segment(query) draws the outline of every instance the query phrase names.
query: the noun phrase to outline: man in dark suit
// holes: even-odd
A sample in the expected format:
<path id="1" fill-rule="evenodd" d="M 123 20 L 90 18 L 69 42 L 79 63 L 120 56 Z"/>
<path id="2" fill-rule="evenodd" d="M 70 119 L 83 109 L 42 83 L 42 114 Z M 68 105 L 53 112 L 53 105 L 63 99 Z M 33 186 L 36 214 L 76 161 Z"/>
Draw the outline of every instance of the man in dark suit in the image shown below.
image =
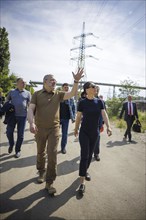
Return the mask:
<path id="1" fill-rule="evenodd" d="M 124 135 L 124 138 L 127 139 L 127 135 L 130 143 L 131 141 L 132 136 L 131 133 L 131 128 L 133 123 L 136 117 L 137 120 L 138 118 L 138 116 L 136 103 L 132 102 L 132 96 L 130 95 L 128 95 L 128 101 L 124 103 L 123 102 L 123 106 L 119 117 L 121 119 L 124 112 L 125 112 L 124 119 L 125 120 L 127 124 L 127 128 Z"/>

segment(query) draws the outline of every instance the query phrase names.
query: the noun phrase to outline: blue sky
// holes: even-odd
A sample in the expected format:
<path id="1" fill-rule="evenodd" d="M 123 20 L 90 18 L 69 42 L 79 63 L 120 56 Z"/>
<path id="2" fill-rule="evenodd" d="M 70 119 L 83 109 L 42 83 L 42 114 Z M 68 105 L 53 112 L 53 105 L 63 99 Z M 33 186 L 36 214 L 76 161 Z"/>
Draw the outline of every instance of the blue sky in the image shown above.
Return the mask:
<path id="1" fill-rule="evenodd" d="M 9 34 L 10 51 L 11 55 L 10 71 L 24 78 L 27 82 L 31 81 L 42 81 L 44 75 L 52 73 L 59 83 L 65 82 L 72 83 L 72 71 L 76 71 L 77 63 L 70 60 L 71 57 L 78 57 L 79 51 L 70 52 L 70 48 L 79 47 L 80 43 L 79 39 L 74 42 L 73 37 L 81 34 L 83 22 L 85 22 L 85 32 L 94 34 L 95 35 L 86 37 L 86 44 L 96 44 L 101 50 L 94 48 L 86 48 L 85 55 L 91 55 L 99 59 L 86 58 L 85 63 L 86 68 L 87 80 L 92 80 L 96 82 L 107 83 L 113 83 L 120 84 L 120 82 L 126 79 L 132 80 L 141 86 L 146 86 L 145 81 L 145 26 L 146 2 L 142 0 L 129 0 L 109 1 L 111 0 L 89 1 L 70 1 L 30 0 L 21 1 L 9 0 L 0 0 L 1 4 L 1 26 L 6 28 Z M 101 87 L 101 92 L 105 97 L 112 92 L 112 88 L 106 87 Z M 98 36 L 98 38 L 93 36 Z"/>

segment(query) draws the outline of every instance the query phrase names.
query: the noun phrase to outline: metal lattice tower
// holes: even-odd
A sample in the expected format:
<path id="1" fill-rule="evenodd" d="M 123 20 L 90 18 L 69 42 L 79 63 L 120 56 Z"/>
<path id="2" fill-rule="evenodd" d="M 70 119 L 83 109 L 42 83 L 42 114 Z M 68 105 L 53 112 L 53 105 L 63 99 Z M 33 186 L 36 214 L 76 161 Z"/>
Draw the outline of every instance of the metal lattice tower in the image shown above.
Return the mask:
<path id="1" fill-rule="evenodd" d="M 85 55 L 85 49 L 88 47 L 96 47 L 96 45 L 95 44 L 91 44 L 87 45 L 85 43 L 86 36 L 92 35 L 93 36 L 94 36 L 93 33 L 85 33 L 85 22 L 83 22 L 82 34 L 78 36 L 76 36 L 72 39 L 76 39 L 75 40 L 79 38 L 80 38 L 80 46 L 75 48 L 73 48 L 69 51 L 79 50 L 79 55 L 78 57 L 74 57 L 70 59 L 73 60 L 77 60 L 77 69 L 80 68 L 84 68 L 84 77 L 82 79 L 83 81 L 87 81 L 87 78 L 85 66 L 85 59 L 86 57 L 90 57 L 99 60 L 91 55 Z M 100 49 L 102 48 L 97 48 Z"/>
<path id="2" fill-rule="evenodd" d="M 79 52 L 78 63 L 78 67 L 81 68 L 85 68 L 85 32 L 84 34 L 85 28 L 85 22 L 83 22 L 83 27 L 81 37 L 80 43 L 80 47 L 78 48 L 80 48 Z"/>

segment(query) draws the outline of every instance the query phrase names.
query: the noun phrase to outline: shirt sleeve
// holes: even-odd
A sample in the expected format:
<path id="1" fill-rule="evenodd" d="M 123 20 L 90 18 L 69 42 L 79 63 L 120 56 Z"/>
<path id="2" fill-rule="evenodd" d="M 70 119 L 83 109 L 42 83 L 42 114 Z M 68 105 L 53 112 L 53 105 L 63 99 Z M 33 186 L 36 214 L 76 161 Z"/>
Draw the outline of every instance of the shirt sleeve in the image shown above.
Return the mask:
<path id="1" fill-rule="evenodd" d="M 31 94 L 32 93 L 28 92 L 28 102 L 32 101 L 31 100 Z"/>
<path id="2" fill-rule="evenodd" d="M 101 109 L 105 109 L 105 106 L 103 101 L 102 100 L 98 100 L 101 102 Z"/>
<path id="3" fill-rule="evenodd" d="M 77 111 L 82 112 L 83 112 L 83 104 L 82 100 L 81 100 L 78 105 Z"/>
<path id="4" fill-rule="evenodd" d="M 30 103 L 33 104 L 35 104 L 36 106 L 37 102 L 37 92 L 36 92 L 32 95 Z"/>

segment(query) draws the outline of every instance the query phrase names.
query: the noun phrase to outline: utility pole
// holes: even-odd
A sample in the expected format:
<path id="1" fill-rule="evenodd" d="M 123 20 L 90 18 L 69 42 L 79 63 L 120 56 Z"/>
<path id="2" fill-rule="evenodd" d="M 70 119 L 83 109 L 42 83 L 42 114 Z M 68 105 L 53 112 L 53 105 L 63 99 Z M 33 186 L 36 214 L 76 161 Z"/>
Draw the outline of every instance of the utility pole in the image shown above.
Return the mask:
<path id="1" fill-rule="evenodd" d="M 88 57 L 93 58 L 97 60 L 99 59 L 94 57 L 95 56 L 89 55 L 85 55 L 85 49 L 91 47 L 95 47 L 99 49 L 100 49 L 102 48 L 98 48 L 95 44 L 91 44 L 87 45 L 86 44 L 85 40 L 87 36 L 91 36 L 91 35 L 95 37 L 93 34 L 94 33 L 85 33 L 85 22 L 83 22 L 82 33 L 81 35 L 77 36 L 76 36 L 72 39 L 80 39 L 80 46 L 75 48 L 70 49 L 70 51 L 79 50 L 79 56 L 77 57 L 72 57 L 71 60 L 77 60 L 77 69 L 80 68 L 84 68 L 84 77 L 82 79 L 83 81 L 87 81 L 87 77 L 85 67 L 85 58 Z M 97 36 L 96 38 L 98 38 Z"/>

